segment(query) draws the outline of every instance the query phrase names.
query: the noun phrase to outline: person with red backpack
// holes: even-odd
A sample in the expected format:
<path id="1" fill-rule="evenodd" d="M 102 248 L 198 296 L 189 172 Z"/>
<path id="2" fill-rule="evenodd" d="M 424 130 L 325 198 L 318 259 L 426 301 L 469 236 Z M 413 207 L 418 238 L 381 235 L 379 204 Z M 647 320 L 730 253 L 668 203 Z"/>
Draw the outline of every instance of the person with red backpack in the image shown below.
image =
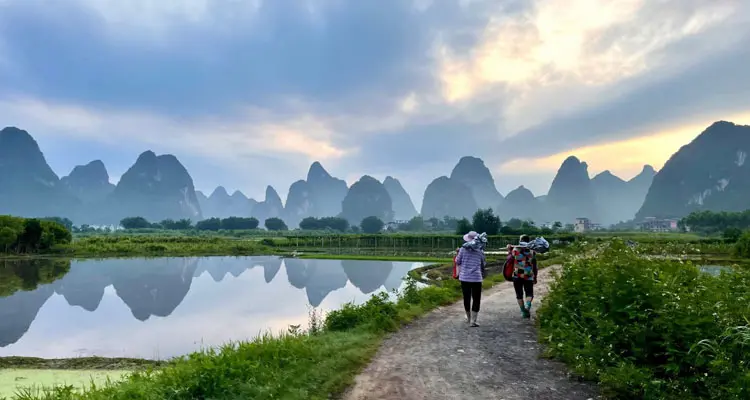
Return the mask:
<path id="1" fill-rule="evenodd" d="M 523 318 L 530 318 L 530 313 L 534 296 L 534 285 L 537 283 L 538 269 L 535 251 L 529 245 L 530 239 L 528 235 L 521 235 L 518 246 L 508 245 L 508 260 L 506 265 L 512 266 L 512 279 L 518 304 Z M 524 301 L 524 293 L 525 295 L 525 304 Z"/>

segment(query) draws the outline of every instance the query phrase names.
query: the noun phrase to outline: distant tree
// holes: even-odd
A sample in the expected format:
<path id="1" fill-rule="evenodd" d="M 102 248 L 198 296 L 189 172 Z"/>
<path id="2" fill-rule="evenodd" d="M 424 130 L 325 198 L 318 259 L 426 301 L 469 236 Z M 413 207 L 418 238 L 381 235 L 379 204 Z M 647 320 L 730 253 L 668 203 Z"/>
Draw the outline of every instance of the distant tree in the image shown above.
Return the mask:
<path id="1" fill-rule="evenodd" d="M 449 216 L 445 216 L 441 222 L 441 229 L 439 230 L 450 231 L 454 231 L 457 229 L 458 225 L 459 219 L 454 217 Z"/>
<path id="2" fill-rule="evenodd" d="M 26 252 L 32 252 L 38 249 L 40 246 L 43 233 L 43 229 L 40 220 L 36 219 L 26 219 L 24 223 L 24 228 L 20 238 L 20 242 L 24 248 Z"/>
<path id="3" fill-rule="evenodd" d="M 743 233 L 741 229 L 734 227 L 729 227 L 724 230 L 723 234 L 723 238 L 728 242 L 737 242 Z"/>
<path id="4" fill-rule="evenodd" d="M 51 221 L 41 221 L 42 231 L 42 236 L 39 244 L 39 248 L 44 250 L 49 249 L 58 244 L 66 244 L 72 242 L 72 233 L 66 227 L 59 223 Z"/>
<path id="5" fill-rule="evenodd" d="M 479 233 L 485 232 L 489 235 L 495 235 L 499 232 L 501 223 L 499 217 L 494 215 L 493 209 L 489 208 L 487 209 L 481 209 L 476 211 L 472 219 L 472 228 Z"/>
<path id="6" fill-rule="evenodd" d="M 302 219 L 299 224 L 300 229 L 305 230 L 318 230 L 322 229 L 322 227 L 319 219 L 314 217 L 307 217 L 303 219 Z"/>
<path id="7" fill-rule="evenodd" d="M 170 230 L 187 230 L 192 228 L 192 221 L 189 219 L 181 219 L 176 221 L 171 219 L 167 219 L 162 221 L 158 224 L 160 228 Z"/>
<path id="8" fill-rule="evenodd" d="M 399 229 L 403 231 L 414 232 L 421 232 L 425 231 L 425 223 L 424 219 L 420 216 L 415 216 L 408 221 L 399 225 Z"/>
<path id="9" fill-rule="evenodd" d="M 729 212 L 723 211 L 719 212 L 707 211 L 700 211 L 694 212 L 685 217 L 678 222 L 678 227 L 683 230 L 688 229 L 695 232 L 710 234 L 715 234 L 724 232 L 728 228 L 736 228 L 745 230 L 750 228 L 750 210 L 746 210 L 741 212 Z"/>
<path id="10" fill-rule="evenodd" d="M 524 221 L 518 218 L 512 218 L 510 219 L 504 223 L 504 225 L 516 230 L 521 229 Z"/>
<path id="11" fill-rule="evenodd" d="M 370 234 L 378 233 L 383 231 L 385 224 L 381 219 L 376 216 L 370 216 L 363 219 L 360 224 L 360 227 L 363 233 Z"/>
<path id="12" fill-rule="evenodd" d="M 521 231 L 520 228 L 513 228 L 512 226 L 508 225 L 504 225 L 500 227 L 499 233 L 503 235 L 519 235 Z"/>
<path id="13" fill-rule="evenodd" d="M 41 220 L 55 222 L 63 226 L 68 230 L 72 230 L 73 226 L 73 222 L 69 219 L 68 218 L 56 217 L 46 217 Z"/>
<path id="14" fill-rule="evenodd" d="M 180 230 L 188 230 L 192 228 L 192 220 L 190 219 L 181 219 L 175 222 L 175 229 Z"/>
<path id="15" fill-rule="evenodd" d="M 210 219 L 203 220 L 196 223 L 196 229 L 204 231 L 219 231 L 222 227 L 221 223 L 221 219 L 217 218 L 208 218 Z"/>
<path id="16" fill-rule="evenodd" d="M 16 244 L 18 237 L 17 232 L 8 226 L 0 228 L 0 249 L 1 247 L 5 253 L 9 252 L 11 248 Z"/>
<path id="17" fill-rule="evenodd" d="M 350 231 L 355 234 L 360 233 L 360 227 L 356 225 L 352 225 L 351 227 L 350 225 Z"/>
<path id="18" fill-rule="evenodd" d="M 143 229 L 151 227 L 151 223 L 142 217 L 129 217 L 121 220 L 120 225 L 125 229 Z"/>
<path id="19" fill-rule="evenodd" d="M 256 218 L 252 217 L 229 217 L 221 220 L 221 229 L 232 230 L 250 230 L 258 228 L 259 222 Z"/>
<path id="20" fill-rule="evenodd" d="M 336 217 L 324 217 L 319 220 L 321 225 L 325 228 L 341 232 L 347 231 L 350 225 L 348 220 L 344 218 Z"/>
<path id="21" fill-rule="evenodd" d="M 563 226 L 563 224 L 559 221 L 555 221 L 552 227 L 555 230 L 560 230 Z"/>
<path id="22" fill-rule="evenodd" d="M 346 232 L 349 228 L 349 223 L 346 219 L 338 217 L 325 217 L 321 218 L 309 217 L 305 217 L 299 224 L 301 230 L 330 230 L 342 232 Z"/>
<path id="23" fill-rule="evenodd" d="M 533 221 L 528 220 L 523 222 L 521 226 L 521 230 L 528 234 L 532 234 L 537 233 L 538 229 Z"/>
<path id="24" fill-rule="evenodd" d="M 269 218 L 265 220 L 264 224 L 267 230 L 272 231 L 284 231 L 288 230 L 288 228 L 286 224 L 282 219 L 275 217 L 271 218 Z"/>
<path id="25" fill-rule="evenodd" d="M 555 233 L 555 231 L 553 229 L 549 228 L 540 228 L 542 229 L 538 229 L 538 234 L 543 235 L 550 235 Z"/>
<path id="26" fill-rule="evenodd" d="M 734 251 L 735 255 L 744 258 L 750 258 L 750 231 L 745 231 L 740 237 L 734 246 Z"/>
<path id="27" fill-rule="evenodd" d="M 461 218 L 463 219 L 458 220 L 457 225 L 455 230 L 456 234 L 461 235 L 463 235 L 469 232 L 473 229 L 471 222 L 466 218 Z"/>
<path id="28" fill-rule="evenodd" d="M 163 220 L 157 224 L 152 224 L 152 227 L 159 229 L 174 230 L 175 221 L 172 219 L 166 219 L 164 220 Z"/>

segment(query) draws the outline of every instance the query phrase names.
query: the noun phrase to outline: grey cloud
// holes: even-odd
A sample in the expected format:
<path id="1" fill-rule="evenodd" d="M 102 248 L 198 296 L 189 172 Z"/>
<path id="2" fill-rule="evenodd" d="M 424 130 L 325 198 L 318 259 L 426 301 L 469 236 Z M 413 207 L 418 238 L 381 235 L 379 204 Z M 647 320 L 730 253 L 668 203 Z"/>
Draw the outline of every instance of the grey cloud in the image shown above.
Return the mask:
<path id="1" fill-rule="evenodd" d="M 117 35 L 137 36 L 139 32 L 121 32 L 113 34 L 105 19 L 79 1 L 47 2 L 43 8 L 23 0 L 10 0 L 0 7 L 0 38 L 6 41 L 6 54 L 14 64 L 16 73 L 0 75 L 6 84 L 0 91 L 0 96 L 19 93 L 80 104 L 147 110 L 172 115 L 184 115 L 227 113 L 243 106 L 252 105 L 278 110 L 283 109 L 289 98 L 311 99 L 312 107 L 341 113 L 349 110 L 390 106 L 389 100 L 414 90 L 428 90 L 434 87 L 432 45 L 439 36 L 459 44 L 478 32 L 489 17 L 487 1 L 462 9 L 456 0 L 439 1 L 424 12 L 418 12 L 408 0 L 372 0 L 333 3 L 319 9 L 319 21 L 312 17 L 302 2 L 291 0 L 263 1 L 257 15 L 251 16 L 244 2 L 216 2 L 210 15 L 220 27 L 175 21 L 164 21 L 169 33 L 165 45 L 127 40 Z M 452 37 L 455 30 L 460 38 Z"/>
<path id="2" fill-rule="evenodd" d="M 650 74 L 621 82 L 620 87 L 635 87 L 631 91 L 611 101 L 568 116 L 547 121 L 521 132 L 516 136 L 532 139 L 539 155 L 546 155 L 586 145 L 630 138 L 648 132 L 649 128 L 667 127 L 690 121 L 697 117 L 722 113 L 727 115 L 750 110 L 750 36 L 745 36 L 733 47 L 714 54 L 679 73 L 668 69 L 661 71 L 661 79 Z M 684 41 L 668 49 L 677 52 L 683 52 L 696 42 Z M 681 67 L 672 65 L 673 70 Z"/>

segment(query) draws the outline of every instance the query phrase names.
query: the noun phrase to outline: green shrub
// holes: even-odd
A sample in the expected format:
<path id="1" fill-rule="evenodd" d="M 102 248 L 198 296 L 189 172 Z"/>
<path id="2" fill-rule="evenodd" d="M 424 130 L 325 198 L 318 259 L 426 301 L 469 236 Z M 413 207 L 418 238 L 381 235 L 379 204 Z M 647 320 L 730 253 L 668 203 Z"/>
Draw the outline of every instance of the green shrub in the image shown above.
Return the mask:
<path id="1" fill-rule="evenodd" d="M 325 323 L 325 328 L 332 331 L 341 331 L 353 329 L 367 325 L 367 328 L 377 331 L 389 331 L 394 330 L 397 326 L 397 320 L 398 312 L 395 304 L 390 301 L 387 293 L 381 293 L 373 296 L 365 303 L 361 305 L 345 304 L 341 309 L 330 312 L 327 317 Z"/>
<path id="2" fill-rule="evenodd" d="M 739 257 L 746 258 L 750 258 L 750 231 L 746 231 L 738 238 L 734 246 L 734 254 Z"/>
<path id="3" fill-rule="evenodd" d="M 715 277 L 701 273 L 693 264 L 640 257 L 620 241 L 614 241 L 596 258 L 578 260 L 567 265 L 553 284 L 539 311 L 541 338 L 547 343 L 550 354 L 568 363 L 585 378 L 599 380 L 606 394 L 614 398 L 665 399 L 737 399 L 750 397 L 750 364 L 748 322 L 745 317 L 750 306 L 750 273 L 740 269 Z"/>

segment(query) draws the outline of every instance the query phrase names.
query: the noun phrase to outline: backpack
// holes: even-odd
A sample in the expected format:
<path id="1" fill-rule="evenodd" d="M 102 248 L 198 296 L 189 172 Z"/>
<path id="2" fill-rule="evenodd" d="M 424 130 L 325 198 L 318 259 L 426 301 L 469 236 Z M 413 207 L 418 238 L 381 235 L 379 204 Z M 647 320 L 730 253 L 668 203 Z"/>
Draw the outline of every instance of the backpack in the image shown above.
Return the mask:
<path id="1" fill-rule="evenodd" d="M 453 279 L 458 279 L 457 267 L 457 263 L 458 251 L 455 257 L 454 255 L 453 262 L 453 271 L 452 275 Z"/>
<path id="2" fill-rule="evenodd" d="M 507 282 L 508 281 L 512 281 L 513 279 L 513 272 L 514 264 L 515 264 L 513 259 L 510 255 L 506 260 L 503 266 L 503 275 Z"/>
<path id="3" fill-rule="evenodd" d="M 504 278 L 508 281 L 512 281 L 513 277 L 516 267 L 516 259 L 513 254 L 514 250 L 520 246 L 508 246 L 508 255 L 505 262 L 503 266 L 503 274 Z M 535 258 L 532 251 L 531 253 L 525 256 L 526 262 L 531 263 Z M 519 248 L 525 248 L 531 250 L 528 246 L 524 245 Z"/>

